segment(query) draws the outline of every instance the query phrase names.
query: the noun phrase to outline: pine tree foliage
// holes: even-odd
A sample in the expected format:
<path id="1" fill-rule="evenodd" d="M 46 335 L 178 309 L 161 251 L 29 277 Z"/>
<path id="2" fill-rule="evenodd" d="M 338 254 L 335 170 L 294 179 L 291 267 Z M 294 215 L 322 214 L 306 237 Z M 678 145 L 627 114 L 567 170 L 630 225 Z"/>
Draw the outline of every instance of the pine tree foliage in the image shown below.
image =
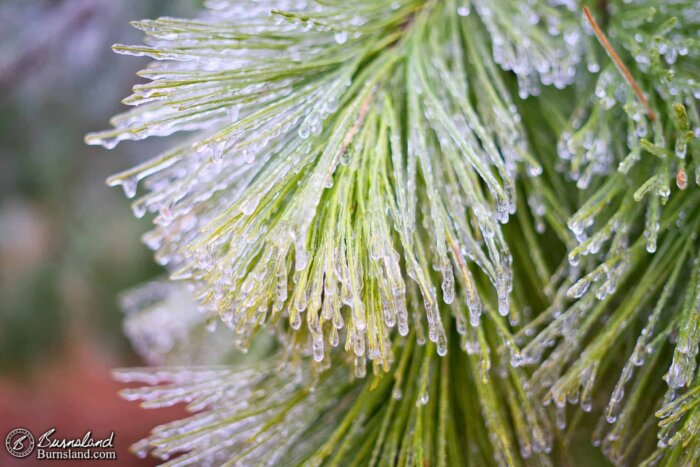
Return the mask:
<path id="1" fill-rule="evenodd" d="M 654 446 L 655 431 L 640 413 L 650 413 L 660 406 L 667 406 L 657 414 L 667 419 L 659 423 L 658 450 L 648 462 L 667 454 L 666 464 L 692 465 L 698 463 L 697 431 L 690 416 L 677 426 L 671 426 L 669 414 L 677 398 L 694 385 L 698 337 L 697 243 L 697 192 L 691 185 L 690 176 L 698 183 L 697 139 L 699 131 L 697 68 L 700 49 L 697 38 L 699 11 L 697 2 L 676 2 L 652 6 L 642 2 L 638 5 L 621 5 L 610 10 L 609 33 L 632 57 L 636 79 L 648 92 L 650 104 L 659 114 L 646 109 L 610 63 L 595 80 L 595 97 L 583 101 L 562 133 L 557 149 L 560 157 L 567 162 L 566 170 L 586 199 L 567 222 L 578 244 L 568 252 L 569 276 L 561 280 L 558 295 L 563 298 L 539 318 L 549 321 L 523 348 L 524 358 L 540 365 L 533 375 L 534 387 L 562 410 L 568 401 L 590 412 L 594 393 L 610 394 L 593 439 L 616 464 L 641 460 L 634 451 L 637 445 Z M 617 382 L 609 388 L 599 388 L 603 373 Z M 664 449 L 668 444 L 675 448 L 669 453 Z M 547 347 L 555 346 L 543 359 Z M 577 300 L 564 301 L 564 295 Z"/>
<path id="2" fill-rule="evenodd" d="M 596 420 L 592 440 L 614 464 L 696 465 L 700 460 L 700 381 L 696 369 L 700 330 L 700 262 L 698 258 L 699 112 L 700 5 L 693 1 L 617 0 L 590 6 L 599 23 L 587 18 L 575 0 L 415 0 L 342 2 L 337 0 L 209 0 L 205 12 L 195 20 L 164 18 L 134 22 L 146 35 L 145 46 L 114 46 L 116 52 L 156 59 L 139 75 L 147 79 L 123 102 L 135 108 L 112 119 L 114 129 L 88 135 L 87 142 L 111 148 L 120 141 L 178 134 L 174 149 L 107 180 L 132 198 L 136 216 L 154 213 L 154 229 L 143 237 L 176 284 L 160 281 L 125 295 L 126 331 L 141 354 L 163 368 L 119 370 L 118 379 L 147 384 L 123 394 L 151 408 L 186 403 L 193 416 L 160 427 L 133 448 L 177 464 L 552 465 L 570 459 L 570 438 Z M 251 350 L 243 364 L 235 349 Z"/>

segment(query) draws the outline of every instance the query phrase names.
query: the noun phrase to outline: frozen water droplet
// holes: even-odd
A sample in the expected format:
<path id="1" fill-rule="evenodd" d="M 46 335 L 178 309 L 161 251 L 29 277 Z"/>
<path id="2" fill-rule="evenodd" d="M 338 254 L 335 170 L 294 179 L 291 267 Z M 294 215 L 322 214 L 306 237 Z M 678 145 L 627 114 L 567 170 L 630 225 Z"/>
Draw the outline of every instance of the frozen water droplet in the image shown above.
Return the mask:
<path id="1" fill-rule="evenodd" d="M 439 356 L 444 356 L 446 355 L 448 350 L 447 345 L 447 339 L 444 333 L 442 333 L 438 336 L 437 343 L 437 352 Z"/>
<path id="2" fill-rule="evenodd" d="M 657 249 L 656 240 L 655 238 L 649 238 L 646 244 L 646 250 L 650 253 L 655 253 L 656 249 Z"/>
<path id="3" fill-rule="evenodd" d="M 314 336 L 313 341 L 312 347 L 313 351 L 313 357 L 315 361 L 320 362 L 324 359 L 324 352 L 323 335 L 319 333 L 318 335 Z"/>
<path id="4" fill-rule="evenodd" d="M 127 198 L 133 198 L 136 194 L 138 182 L 138 178 L 127 178 L 122 180 L 121 183 L 122 187 Z"/>
<path id="5" fill-rule="evenodd" d="M 592 403 L 590 399 L 582 399 L 580 403 L 580 405 L 581 409 L 585 412 L 591 412 L 592 408 Z"/>
<path id="6" fill-rule="evenodd" d="M 335 42 L 339 44 L 343 44 L 347 41 L 348 37 L 348 35 L 347 31 L 339 31 L 334 34 L 334 38 Z"/>
<path id="7" fill-rule="evenodd" d="M 418 407 L 427 405 L 427 404 L 429 400 L 429 396 L 427 392 L 428 391 L 424 392 L 423 393 L 418 400 L 416 405 L 418 406 Z"/>
<path id="8" fill-rule="evenodd" d="M 292 313 L 292 316 L 290 316 L 290 326 L 295 330 L 299 330 L 301 325 L 301 320 L 300 313 L 296 311 Z"/>
<path id="9" fill-rule="evenodd" d="M 565 430 L 567 425 L 566 420 L 566 407 L 559 407 L 556 411 L 556 421 L 557 427 L 561 430 Z"/>
<path id="10" fill-rule="evenodd" d="M 136 201 L 138 202 L 133 203 L 131 207 L 133 213 L 136 218 L 141 218 L 145 215 L 147 211 L 147 207 L 145 203 L 140 202 Z"/>

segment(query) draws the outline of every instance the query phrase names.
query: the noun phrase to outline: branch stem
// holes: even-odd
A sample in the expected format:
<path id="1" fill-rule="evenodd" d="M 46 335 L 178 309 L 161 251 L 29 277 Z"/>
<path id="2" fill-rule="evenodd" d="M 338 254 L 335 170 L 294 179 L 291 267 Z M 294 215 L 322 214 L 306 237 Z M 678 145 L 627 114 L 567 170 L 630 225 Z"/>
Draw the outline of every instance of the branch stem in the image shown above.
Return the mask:
<path id="1" fill-rule="evenodd" d="M 584 14 L 591 25 L 599 41 L 615 64 L 620 72 L 632 88 L 640 101 L 646 108 L 648 117 L 652 121 L 656 121 L 656 115 L 641 90 L 639 86 L 634 79 L 629 70 L 617 54 L 587 7 L 583 6 Z"/>

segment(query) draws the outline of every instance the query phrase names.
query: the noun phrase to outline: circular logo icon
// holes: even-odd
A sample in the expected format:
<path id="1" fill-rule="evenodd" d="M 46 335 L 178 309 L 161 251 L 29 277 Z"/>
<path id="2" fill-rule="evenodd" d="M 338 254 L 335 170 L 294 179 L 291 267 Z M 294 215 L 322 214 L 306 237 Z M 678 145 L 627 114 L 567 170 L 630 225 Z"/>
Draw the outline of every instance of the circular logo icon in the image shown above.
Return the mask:
<path id="1" fill-rule="evenodd" d="M 34 436 L 27 430 L 20 427 L 9 432 L 5 440 L 5 446 L 8 452 L 13 456 L 19 458 L 23 458 L 28 456 L 33 452 L 35 445 Z"/>

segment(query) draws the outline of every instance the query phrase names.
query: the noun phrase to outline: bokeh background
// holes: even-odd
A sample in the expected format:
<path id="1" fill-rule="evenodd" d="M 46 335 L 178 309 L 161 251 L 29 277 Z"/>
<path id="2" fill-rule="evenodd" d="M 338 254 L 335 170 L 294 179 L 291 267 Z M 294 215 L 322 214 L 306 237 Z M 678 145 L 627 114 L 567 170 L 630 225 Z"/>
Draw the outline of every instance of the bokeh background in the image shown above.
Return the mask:
<path id="1" fill-rule="evenodd" d="M 105 177 L 156 154 L 162 147 L 162 140 L 122 144 L 112 151 L 84 145 L 83 138 L 86 132 L 107 128 L 109 117 L 125 109 L 119 101 L 128 95 L 131 86 L 140 80 L 134 74 L 147 60 L 117 56 L 109 48 L 114 43 L 139 43 L 142 36 L 128 25 L 129 20 L 166 15 L 192 15 L 199 6 L 197 0 L 0 0 L 0 434 L 2 442 L 11 428 L 24 427 L 38 434 L 54 426 L 63 435 L 82 436 L 89 428 L 97 436 L 115 432 L 120 465 L 152 465 L 154 461 L 139 460 L 127 453 L 128 446 L 148 433 L 153 425 L 173 418 L 173 410 L 146 412 L 116 396 L 120 386 L 110 379 L 111 368 L 141 364 L 122 333 L 122 316 L 117 299 L 119 292 L 162 273 L 140 241 L 149 221 L 134 219 L 122 191 L 105 186 Z M 0 465 L 30 465 L 31 459 L 15 460 L 0 448 Z"/>

